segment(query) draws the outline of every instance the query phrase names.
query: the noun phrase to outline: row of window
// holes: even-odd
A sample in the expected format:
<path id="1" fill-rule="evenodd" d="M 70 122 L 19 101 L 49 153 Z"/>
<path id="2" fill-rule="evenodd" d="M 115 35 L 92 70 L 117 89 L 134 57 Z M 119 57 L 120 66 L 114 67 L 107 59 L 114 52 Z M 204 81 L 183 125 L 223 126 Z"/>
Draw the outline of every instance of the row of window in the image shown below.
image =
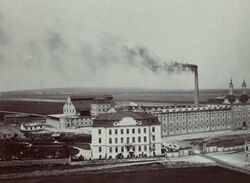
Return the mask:
<path id="1" fill-rule="evenodd" d="M 203 124 L 201 123 L 205 124 L 209 122 L 208 120 L 206 121 L 201 121 L 203 120 L 199 121 L 190 121 L 186 123 L 187 122 L 181 122 L 183 123 L 179 122 L 179 124 L 177 121 L 175 125 L 173 122 L 171 122 L 168 124 L 171 126 L 175 126 L 184 125 L 188 124 L 186 125 L 190 124 L 189 125 L 195 124 L 195 125 L 199 124 Z M 163 123 L 163 126 L 166 127 L 167 125 L 167 123 Z M 211 122 L 217 122 L 215 120 L 211 120 Z M 222 122 L 225 122 L 225 119 L 222 119 Z M 219 118 L 217 121 L 218 122 L 220 122 Z M 229 120 L 228 122 L 230 122 Z"/>
<path id="2" fill-rule="evenodd" d="M 122 147 L 110 147 L 108 148 L 109 152 L 109 153 L 116 152 L 114 153 L 125 152 L 129 152 L 130 150 L 134 151 L 134 153 L 137 149 L 138 152 L 144 151 L 142 150 L 146 151 L 148 150 L 148 146 L 146 145 L 144 146 L 132 146 L 132 147 L 131 149 L 128 147 L 120 146 Z M 100 145 L 99 150 L 100 154 L 102 152 L 102 148 Z M 155 144 L 153 144 L 153 149 L 155 148 Z"/>
<path id="3" fill-rule="evenodd" d="M 136 129 L 134 128 L 130 129 L 128 128 L 126 129 L 120 129 L 119 132 L 120 130 L 120 134 L 124 134 L 126 131 L 126 134 L 130 134 L 130 133 L 134 134 L 136 133 Z M 142 130 L 143 129 L 143 133 L 147 133 L 147 128 L 141 128 L 137 128 L 137 133 L 140 134 Z M 116 136 L 118 134 L 118 129 L 114 129 L 114 131 L 114 132 L 113 132 Z M 98 129 L 98 134 L 101 135 L 102 133 L 102 129 Z M 112 129 L 109 129 L 109 135 L 112 135 L 112 130 L 113 131 Z M 152 132 L 155 132 L 155 127 L 152 127 Z"/>
<path id="4" fill-rule="evenodd" d="M 70 110 L 72 109 L 65 109 L 64 112 L 67 113 L 75 113 L 75 110 L 74 109 Z"/>
<path id="5" fill-rule="evenodd" d="M 70 103 L 66 102 L 67 107 L 68 105 L 70 106 L 73 105 L 69 102 Z"/>
<path id="6" fill-rule="evenodd" d="M 195 120 L 197 121 L 188 121 L 187 124 L 191 124 L 189 125 L 193 124 L 208 123 L 210 121 L 208 120 L 203 120 L 205 121 L 201 120 L 199 121 Z M 225 122 L 226 120 L 226 119 L 223 118 L 222 120 L 218 119 L 217 120 L 211 119 L 211 122 L 216 122 L 214 121 L 221 122 L 219 121 Z M 179 125 L 186 125 L 186 121 L 182 122 L 176 122 L 177 127 Z M 173 125 L 175 124 L 172 122 L 169 123 L 171 127 Z M 230 119 L 227 120 L 228 121 L 230 122 L 232 120 Z M 162 123 L 165 124 L 167 123 Z"/>
<path id="7" fill-rule="evenodd" d="M 73 126 L 80 126 L 84 125 L 87 126 L 91 126 L 92 124 L 92 122 L 85 122 L 77 123 L 79 122 L 75 123 L 66 123 L 67 128 L 68 127 Z"/>
<path id="8" fill-rule="evenodd" d="M 137 136 L 137 140 L 136 142 L 136 137 L 131 137 L 123 138 L 125 137 L 117 138 L 109 138 L 109 144 L 115 143 L 116 144 L 120 143 L 122 144 L 126 142 L 127 144 L 132 143 L 136 143 L 147 142 L 147 136 L 141 137 L 140 135 L 138 138 Z M 103 143 L 102 142 L 102 138 L 99 138 L 98 141 L 99 144 Z M 152 135 L 152 141 L 155 141 L 155 135 Z M 120 142 L 119 140 L 120 138 Z"/>
<path id="9" fill-rule="evenodd" d="M 210 129 L 210 127 L 208 126 L 205 127 L 201 126 L 202 127 L 197 127 L 191 128 L 193 127 L 178 129 L 180 128 L 176 128 L 174 131 L 174 129 L 170 129 L 170 132 L 176 131 L 177 132 L 182 130 L 183 131 L 190 130 L 194 129 L 192 130 L 202 129 L 200 130 L 207 128 L 205 129 Z M 212 125 L 211 128 L 213 128 L 217 127 L 218 129 L 222 128 L 226 128 L 227 126 L 226 124 L 222 124 L 224 125 L 216 125 L 218 126 Z M 228 124 L 228 128 L 229 126 Z"/>
<path id="10" fill-rule="evenodd" d="M 94 108 L 99 107 L 104 107 L 109 108 L 110 106 L 110 104 L 92 104 L 93 109 Z"/>
<path id="11" fill-rule="evenodd" d="M 94 112 L 107 112 L 108 111 L 108 107 L 107 109 L 99 109 L 101 108 L 93 110 L 91 111 Z"/>
<path id="12" fill-rule="evenodd" d="M 194 116 L 192 115 L 190 115 L 186 117 L 187 116 L 184 116 L 180 117 L 182 116 L 170 117 L 169 116 L 169 120 L 178 119 L 176 120 L 180 119 L 184 119 L 183 120 L 187 118 L 188 117 L 189 120 L 190 119 Z M 194 117 L 196 120 L 199 116 L 200 118 L 207 117 L 208 118 L 209 117 L 208 113 L 207 115 L 195 115 Z M 217 114 L 217 118 L 218 117 L 221 115 L 222 116 L 226 116 L 226 114 L 224 113 L 220 114 Z M 215 117 L 216 115 L 215 114 L 211 114 L 211 117 Z M 164 117 L 163 119 L 164 121 L 167 120 L 167 117 Z M 231 113 L 228 113 L 228 115 L 229 117 Z"/>
<path id="13" fill-rule="evenodd" d="M 65 122 L 76 123 L 77 122 L 81 123 L 86 122 L 91 122 L 93 121 L 89 118 L 74 118 L 76 119 L 72 118 L 74 119 L 66 119 Z"/>

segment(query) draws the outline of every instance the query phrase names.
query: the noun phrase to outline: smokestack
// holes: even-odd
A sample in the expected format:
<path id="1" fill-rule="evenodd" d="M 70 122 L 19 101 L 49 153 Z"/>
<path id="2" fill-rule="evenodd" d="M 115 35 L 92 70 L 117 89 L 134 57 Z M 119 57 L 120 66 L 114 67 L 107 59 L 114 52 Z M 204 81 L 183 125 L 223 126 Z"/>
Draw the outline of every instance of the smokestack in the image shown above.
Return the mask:
<path id="1" fill-rule="evenodd" d="M 198 66 L 196 66 L 194 70 L 194 80 L 195 84 L 194 99 L 194 105 L 198 107 L 199 105 L 199 93 L 198 78 Z"/>

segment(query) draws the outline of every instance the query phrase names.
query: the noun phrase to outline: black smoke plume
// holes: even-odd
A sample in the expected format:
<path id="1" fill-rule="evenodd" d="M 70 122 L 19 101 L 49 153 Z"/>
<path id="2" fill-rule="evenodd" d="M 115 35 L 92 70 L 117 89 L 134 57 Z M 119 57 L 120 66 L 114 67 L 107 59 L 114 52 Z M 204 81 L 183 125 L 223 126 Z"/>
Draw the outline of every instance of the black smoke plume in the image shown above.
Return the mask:
<path id="1" fill-rule="evenodd" d="M 133 49 L 131 48 L 125 48 L 126 55 L 128 60 L 130 64 L 134 66 L 138 66 L 142 65 L 146 67 L 148 69 L 153 72 L 163 72 L 165 71 L 170 74 L 173 73 L 179 73 L 187 71 L 189 71 L 193 72 L 197 70 L 197 65 L 185 63 L 181 63 L 174 61 L 168 63 L 166 62 L 161 63 L 160 59 L 153 55 L 149 53 L 148 49 L 143 47 L 137 47 Z"/>

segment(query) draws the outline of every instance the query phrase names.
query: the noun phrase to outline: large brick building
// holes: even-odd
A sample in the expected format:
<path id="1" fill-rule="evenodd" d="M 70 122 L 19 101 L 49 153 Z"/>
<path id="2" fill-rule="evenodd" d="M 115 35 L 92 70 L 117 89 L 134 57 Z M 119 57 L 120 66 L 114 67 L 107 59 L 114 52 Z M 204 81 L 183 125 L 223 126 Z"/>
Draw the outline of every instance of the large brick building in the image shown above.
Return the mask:
<path id="1" fill-rule="evenodd" d="M 226 130 L 231 129 L 232 121 L 232 110 L 231 106 L 206 106 L 204 107 L 197 107 L 175 108 L 165 109 L 156 111 L 152 111 L 153 114 L 158 117 L 159 121 L 161 122 L 162 128 L 162 136 L 168 136 L 198 133 L 216 131 Z"/>
<path id="2" fill-rule="evenodd" d="M 250 105 L 244 104 L 235 104 L 233 105 L 206 105 L 198 107 L 192 106 L 172 106 L 158 107 L 154 106 L 148 107 L 129 107 L 121 110 L 132 111 L 137 111 L 150 113 L 157 117 L 161 124 L 161 136 L 171 136 L 188 134 L 209 132 L 218 131 L 229 130 L 244 129 L 250 127 Z"/>

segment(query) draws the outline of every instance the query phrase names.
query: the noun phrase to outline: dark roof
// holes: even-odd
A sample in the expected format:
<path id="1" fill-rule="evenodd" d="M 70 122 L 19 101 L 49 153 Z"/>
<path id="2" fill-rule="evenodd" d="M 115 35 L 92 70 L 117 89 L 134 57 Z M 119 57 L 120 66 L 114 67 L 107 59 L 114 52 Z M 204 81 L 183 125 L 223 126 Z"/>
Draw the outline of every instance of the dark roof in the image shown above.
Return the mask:
<path id="1" fill-rule="evenodd" d="M 239 99 L 242 103 L 246 103 L 249 99 L 249 96 L 245 94 L 242 94 Z"/>
<path id="2" fill-rule="evenodd" d="M 81 111 L 85 110 L 89 110 L 91 107 L 92 100 L 83 100 L 85 101 L 81 100 L 71 100 L 73 104 L 76 109 L 76 110 Z"/>
<path id="3" fill-rule="evenodd" d="M 110 99 L 102 98 L 95 98 L 93 101 L 94 104 L 111 104 L 111 100 Z"/>
<path id="4" fill-rule="evenodd" d="M 234 101 L 238 98 L 236 96 L 232 95 L 228 95 L 226 98 L 228 99 L 230 103 L 236 102 Z"/>
<path id="5" fill-rule="evenodd" d="M 109 103 L 113 100 L 113 96 L 109 95 L 94 95 L 90 96 L 70 96 L 71 100 L 71 101 L 75 107 L 76 109 L 76 110 L 80 111 L 89 110 L 91 109 L 91 104 L 94 103 L 100 102 L 105 103 Z"/>
<path id="6" fill-rule="evenodd" d="M 158 118 L 149 113 L 141 112 L 123 111 L 117 111 L 119 112 L 112 113 L 102 114 L 98 116 L 94 119 L 93 127 L 100 127 L 113 126 L 114 122 L 116 122 L 120 121 L 125 117 L 131 117 L 135 119 L 136 121 L 140 121 L 142 126 L 155 125 L 160 125 Z"/>

